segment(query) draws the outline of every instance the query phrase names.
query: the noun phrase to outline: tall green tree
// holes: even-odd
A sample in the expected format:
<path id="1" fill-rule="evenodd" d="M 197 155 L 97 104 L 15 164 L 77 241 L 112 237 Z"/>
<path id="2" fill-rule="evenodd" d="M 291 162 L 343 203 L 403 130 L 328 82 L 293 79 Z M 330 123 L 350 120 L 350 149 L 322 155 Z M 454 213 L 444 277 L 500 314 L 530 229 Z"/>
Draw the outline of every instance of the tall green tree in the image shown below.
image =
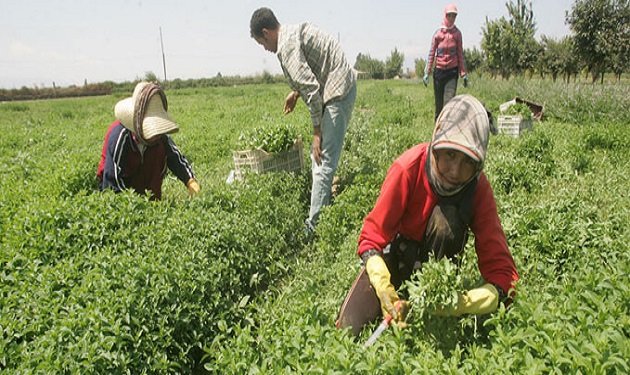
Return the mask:
<path id="1" fill-rule="evenodd" d="M 417 77 L 423 77 L 427 62 L 425 59 L 419 58 L 421 59 L 415 59 L 414 62 L 414 70 Z"/>
<path id="2" fill-rule="evenodd" d="M 561 61 L 563 80 L 568 84 L 572 75 L 575 80 L 582 69 L 584 65 L 576 52 L 574 40 L 572 36 L 566 36 L 560 41 L 559 50 L 560 50 L 559 54 Z"/>
<path id="3" fill-rule="evenodd" d="M 471 49 L 466 49 L 463 51 L 466 68 L 466 71 L 470 73 L 477 71 L 482 71 L 485 66 L 485 59 L 482 51 L 474 47 Z"/>
<path id="4" fill-rule="evenodd" d="M 372 58 L 369 54 L 365 54 L 359 53 L 355 62 L 354 69 L 358 71 L 360 77 L 365 77 L 375 79 L 383 79 L 385 76 L 385 65 L 382 61 Z"/>
<path id="5" fill-rule="evenodd" d="M 404 61 L 404 55 L 395 48 L 391 53 L 391 55 L 386 59 L 385 66 L 385 78 L 389 79 L 398 76 L 402 76 L 402 68 Z"/>
<path id="6" fill-rule="evenodd" d="M 551 75 L 553 81 L 555 82 L 559 75 L 564 81 L 568 83 L 571 76 L 577 76 L 580 70 L 579 58 L 576 55 L 573 42 L 572 37 L 566 36 L 559 40 L 543 35 L 541 39 L 542 52 L 537 62 L 537 69 L 542 78 L 547 74 Z"/>
<path id="7" fill-rule="evenodd" d="M 487 18 L 485 25 L 482 29 L 483 36 L 481 44 L 488 61 L 488 67 L 493 75 L 500 73 L 502 77 L 507 79 L 513 74 L 520 74 L 534 69 L 541 48 L 534 36 L 536 29 L 536 25 L 531 3 L 524 0 L 506 2 L 509 18 L 502 17 L 492 21 Z"/>
<path id="8" fill-rule="evenodd" d="M 541 53 L 537 62 L 537 70 L 542 79 L 546 74 L 550 74 L 554 83 L 559 75 L 562 74 L 564 67 L 564 52 L 562 43 L 554 38 L 543 35 L 541 38 L 542 53 Z"/>
<path id="9" fill-rule="evenodd" d="M 150 71 L 146 71 L 143 80 L 149 82 L 157 82 L 159 81 L 157 76 L 154 72 Z"/>
<path id="10" fill-rule="evenodd" d="M 617 21 L 618 29 L 617 33 L 614 36 L 615 39 L 614 46 L 611 61 L 611 69 L 615 74 L 618 81 L 620 81 L 622 72 L 630 72 L 630 1 L 627 0 L 623 1 L 616 1 L 615 6 L 614 15 Z"/>
<path id="11" fill-rule="evenodd" d="M 503 79 L 509 79 L 512 72 L 512 68 L 515 64 L 516 58 L 512 44 L 513 35 L 509 24 L 505 18 L 501 17 L 500 19 L 492 21 L 486 18 L 485 26 L 482 30 L 483 36 L 481 43 L 481 47 L 487 57 L 488 69 L 492 77 L 496 77 L 499 73 Z"/>
<path id="12" fill-rule="evenodd" d="M 606 71 L 613 71 L 613 67 L 627 66 L 630 40 L 630 2 L 626 0 L 576 0 L 570 13 L 566 12 L 566 21 L 572 30 L 576 50 L 589 69 L 593 83 L 600 79 L 602 83 Z"/>
<path id="13" fill-rule="evenodd" d="M 517 58 L 515 72 L 520 74 L 526 71 L 532 71 L 539 54 L 541 53 L 541 45 L 535 40 L 536 24 L 531 2 L 527 2 L 524 0 L 517 0 L 515 3 L 511 1 L 506 4 L 510 18 L 509 22 L 512 28 L 515 37 L 514 40 L 517 44 L 517 50 L 516 54 Z"/>

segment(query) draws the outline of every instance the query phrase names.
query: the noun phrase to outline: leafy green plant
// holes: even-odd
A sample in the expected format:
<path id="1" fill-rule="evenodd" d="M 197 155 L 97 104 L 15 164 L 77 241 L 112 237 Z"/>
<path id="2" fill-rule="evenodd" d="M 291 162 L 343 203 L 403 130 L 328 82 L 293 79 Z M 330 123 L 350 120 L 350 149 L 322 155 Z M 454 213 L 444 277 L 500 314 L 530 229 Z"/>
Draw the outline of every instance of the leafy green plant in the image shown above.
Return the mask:
<path id="1" fill-rule="evenodd" d="M 528 120 L 533 118 L 532 113 L 530 109 L 526 104 L 519 102 L 507 107 L 507 109 L 502 113 L 506 115 L 519 116 L 521 116 L 524 120 Z"/>
<path id="2" fill-rule="evenodd" d="M 273 125 L 275 126 L 263 127 L 257 127 L 245 132 L 240 135 L 239 140 L 240 147 L 243 149 L 260 149 L 269 153 L 280 153 L 286 151 L 291 150 L 299 135 L 295 127 L 284 125 Z"/>
<path id="3" fill-rule="evenodd" d="M 409 295 L 409 299 L 413 306 L 413 311 L 423 315 L 432 313 L 439 309 L 443 309 L 447 310 L 456 307 L 459 293 L 465 292 L 464 280 L 456 265 L 445 257 L 438 261 L 431 257 L 428 262 L 423 263 L 421 271 L 413 274 L 411 279 L 404 285 Z"/>
<path id="4" fill-rule="evenodd" d="M 284 126 L 295 120 L 297 133 L 310 134 L 309 114 L 303 105 L 289 116 L 276 116 L 276 99 L 286 93 L 286 84 L 235 86 L 169 90 L 169 112 L 182 128 L 173 138 L 192 163 L 202 187 L 201 195 L 190 201 L 182 183 L 168 174 L 164 186 L 164 201 L 154 203 L 132 193 L 99 193 L 93 181 L 106 128 L 113 120 L 112 106 L 132 91 L 133 86 L 111 96 L 0 105 L 3 135 L 0 139 L 0 372 L 10 374 L 42 373 L 269 374 L 302 373 L 354 374 L 461 373 L 628 373 L 629 343 L 630 206 L 627 197 L 629 152 L 628 85 L 553 84 L 535 79 L 503 81 L 480 77 L 469 91 L 493 108 L 517 95 L 546 105 L 545 121 L 520 138 L 491 137 L 484 170 L 493 188 L 502 224 L 521 279 L 513 305 L 484 317 L 434 317 L 418 298 L 411 313 L 408 329 L 388 328 L 371 348 L 361 346 L 380 322 L 370 323 L 358 338 L 333 326 L 336 314 L 361 265 L 355 251 L 364 219 L 378 198 L 382 181 L 394 159 L 411 146 L 429 140 L 433 130 L 433 93 L 410 81 L 361 81 L 338 172 L 343 185 L 334 193 L 333 204 L 323 210 L 314 241 L 306 242 L 303 225 L 310 200 L 309 174 L 268 174 L 245 179 L 243 184 L 227 185 L 224 181 L 233 165 L 230 151 L 240 148 L 238 137 L 264 121 Z M 480 282 L 471 240 L 458 273 L 446 263 L 425 265 L 426 286 L 434 289 L 424 302 L 447 303 L 459 285 L 435 285 L 439 281 L 474 287 Z"/>
<path id="5" fill-rule="evenodd" d="M 29 107 L 25 104 L 18 103 L 14 104 L 1 103 L 3 104 L 1 105 L 0 106 L 0 111 L 6 111 L 21 112 L 25 112 L 29 110 Z"/>

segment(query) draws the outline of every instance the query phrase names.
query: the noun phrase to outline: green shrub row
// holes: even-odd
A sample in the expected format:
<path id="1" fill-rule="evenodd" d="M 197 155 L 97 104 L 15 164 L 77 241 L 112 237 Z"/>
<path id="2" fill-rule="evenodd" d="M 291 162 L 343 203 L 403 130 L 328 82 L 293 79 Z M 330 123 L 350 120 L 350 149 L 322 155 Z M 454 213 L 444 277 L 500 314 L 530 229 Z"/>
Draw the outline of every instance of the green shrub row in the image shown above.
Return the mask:
<path id="1" fill-rule="evenodd" d="M 298 266 L 294 275 L 282 287 L 270 289 L 253 308 L 257 318 L 254 324 L 237 324 L 230 329 L 234 337 L 218 340 L 206 349 L 206 368 L 212 373 L 325 373 L 329 374 L 454 373 L 615 373 L 627 371 L 628 343 L 628 282 L 622 281 L 630 269 L 628 246 L 630 211 L 625 193 L 629 187 L 627 177 L 616 167 L 630 163 L 624 150 L 629 144 L 627 123 L 602 121 L 603 116 L 623 120 L 623 113 L 602 114 L 598 121 L 570 122 L 551 116 L 517 139 L 501 135 L 491 138 L 486 170 L 496 195 L 503 225 L 521 277 L 513 306 L 484 317 L 441 318 L 412 312 L 409 329 L 388 329 L 371 349 L 361 347 L 377 324 L 368 327 L 359 338 L 333 328 L 337 311 L 360 266 L 356 251 L 361 222 L 373 205 L 386 171 L 394 158 L 411 145 L 430 139 L 432 128 L 432 96 L 417 85 L 389 82 L 383 86 L 366 82 L 360 91 L 347 138 L 339 174 L 342 190 L 331 207 L 324 210 L 315 243 L 309 247 L 309 260 Z M 471 238 L 461 276 L 466 285 L 475 285 L 479 280 Z M 511 87 L 493 82 L 497 104 L 522 95 Z M 480 97 L 491 88 L 485 86 L 472 93 Z M 616 95 L 611 101 L 626 101 Z M 412 114 L 405 118 L 407 107 Z"/>
<path id="2" fill-rule="evenodd" d="M 133 194 L 94 193 L 90 185 L 69 197 L 29 198 L 3 227 L 0 273 L 2 301 L 0 319 L 0 368 L 17 372 L 74 373 L 173 373 L 190 372 L 199 366 L 202 357 L 201 344 L 219 334 L 225 326 L 246 318 L 243 307 L 248 300 L 286 274 L 286 265 L 276 259 L 291 259 L 298 255 L 304 234 L 300 214 L 305 208 L 301 200 L 304 179 L 285 176 L 268 176 L 248 182 L 248 189 L 217 188 L 191 202 L 152 202 Z M 265 202 L 265 210 L 258 206 L 259 201 Z"/>
<path id="3" fill-rule="evenodd" d="M 184 185 L 170 175 L 165 181 L 163 202 L 153 202 L 130 193 L 98 193 L 94 175 L 105 131 L 113 119 L 113 105 L 124 96 L 0 104 L 0 279 L 0 371 L 6 373 L 231 373 L 238 374 L 273 373 L 382 374 L 401 373 L 628 373 L 628 331 L 630 212 L 627 196 L 628 178 L 628 85 L 582 86 L 533 81 L 486 82 L 479 77 L 464 91 L 477 96 L 493 109 L 517 96 L 546 105 L 545 120 L 518 138 L 491 136 L 486 171 L 495 193 L 503 225 L 521 277 L 514 305 L 485 317 L 439 318 L 429 315 L 413 315 L 408 330 L 388 329 L 370 349 L 361 346 L 376 325 L 369 326 L 358 339 L 333 327 L 337 311 L 361 264 L 355 252 L 363 219 L 373 206 L 389 164 L 408 147 L 430 139 L 433 128 L 433 92 L 414 81 L 361 81 L 337 176 L 333 205 L 324 209 L 315 240 L 307 243 L 302 225 L 308 209 L 310 186 L 308 164 L 305 173 L 252 176 L 242 183 L 226 184 L 240 133 L 269 124 L 294 126 L 303 136 L 307 148 L 311 139 L 308 113 L 301 102 L 291 116 L 280 115 L 288 88 L 281 84 L 168 90 L 170 113 L 181 126 L 173 138 L 192 163 L 203 190 L 197 198 L 189 201 Z M 476 282 L 476 258 L 469 242 L 462 277 Z"/>

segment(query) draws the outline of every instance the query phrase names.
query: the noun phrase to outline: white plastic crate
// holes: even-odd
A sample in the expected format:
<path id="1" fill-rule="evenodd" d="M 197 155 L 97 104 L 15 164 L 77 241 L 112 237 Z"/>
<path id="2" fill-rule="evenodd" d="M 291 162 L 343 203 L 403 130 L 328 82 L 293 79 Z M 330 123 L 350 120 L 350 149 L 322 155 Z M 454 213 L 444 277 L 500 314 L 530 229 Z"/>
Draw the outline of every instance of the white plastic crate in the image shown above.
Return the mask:
<path id="1" fill-rule="evenodd" d="M 295 142 L 292 149 L 281 153 L 269 153 L 263 150 L 255 150 L 233 151 L 233 156 L 235 168 L 234 175 L 235 179 L 240 179 L 246 173 L 256 173 L 260 174 L 264 173 L 281 171 L 294 172 L 298 172 L 302 170 L 304 166 L 303 145 L 301 138 L 298 138 Z"/>
<path id="2" fill-rule="evenodd" d="M 498 127 L 500 132 L 513 137 L 518 137 L 523 131 L 528 130 L 532 130 L 533 124 L 532 119 L 526 119 L 524 120 L 522 116 L 518 115 L 513 116 L 507 115 L 498 115 Z"/>

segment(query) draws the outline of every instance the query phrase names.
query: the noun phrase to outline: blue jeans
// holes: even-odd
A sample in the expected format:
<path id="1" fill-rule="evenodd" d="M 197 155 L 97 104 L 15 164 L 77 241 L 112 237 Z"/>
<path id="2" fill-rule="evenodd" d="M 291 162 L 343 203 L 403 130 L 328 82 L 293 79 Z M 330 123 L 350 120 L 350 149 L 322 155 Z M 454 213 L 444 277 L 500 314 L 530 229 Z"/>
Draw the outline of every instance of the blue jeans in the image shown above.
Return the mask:
<path id="1" fill-rule="evenodd" d="M 322 207 L 330 203 L 332 182 L 338 165 L 348 124 L 350 120 L 356 97 L 356 84 L 345 97 L 327 103 L 324 108 L 321 127 L 322 135 L 321 152 L 322 150 L 321 164 L 319 165 L 315 162 L 311 147 L 312 177 L 312 181 L 311 202 L 309 216 L 306 222 L 309 228 L 313 230 L 317 224 L 320 213 Z"/>

